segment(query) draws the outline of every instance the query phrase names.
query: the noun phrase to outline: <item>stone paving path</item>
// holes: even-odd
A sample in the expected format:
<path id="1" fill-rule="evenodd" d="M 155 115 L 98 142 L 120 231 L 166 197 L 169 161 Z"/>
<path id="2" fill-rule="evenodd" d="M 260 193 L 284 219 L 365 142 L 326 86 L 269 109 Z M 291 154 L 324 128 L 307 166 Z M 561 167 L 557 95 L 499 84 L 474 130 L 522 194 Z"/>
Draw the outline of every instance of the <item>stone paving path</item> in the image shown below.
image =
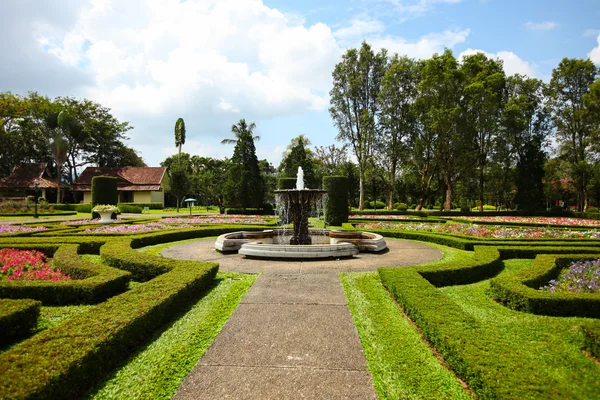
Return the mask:
<path id="1" fill-rule="evenodd" d="M 170 258 L 218 261 L 221 270 L 262 273 L 204 355 L 179 388 L 173 399 L 294 399 L 298 398 L 321 399 L 377 399 L 358 335 L 350 313 L 338 272 L 373 270 L 381 266 L 396 266 L 417 264 L 442 258 L 439 250 L 420 243 L 397 240 L 388 240 L 389 251 L 383 254 L 362 254 L 352 259 L 299 262 L 282 262 L 248 259 L 236 254 L 223 255 L 213 250 L 214 240 L 201 240 L 166 248 L 161 254 Z"/>

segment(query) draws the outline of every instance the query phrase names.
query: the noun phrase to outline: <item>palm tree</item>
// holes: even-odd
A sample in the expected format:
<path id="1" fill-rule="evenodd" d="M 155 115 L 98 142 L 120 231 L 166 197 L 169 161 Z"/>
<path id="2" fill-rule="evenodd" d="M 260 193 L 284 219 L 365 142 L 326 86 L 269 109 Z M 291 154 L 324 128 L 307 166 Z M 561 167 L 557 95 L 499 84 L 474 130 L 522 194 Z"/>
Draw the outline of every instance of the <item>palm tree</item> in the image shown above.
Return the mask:
<path id="1" fill-rule="evenodd" d="M 60 203 L 61 199 L 61 189 L 60 185 L 61 181 L 62 167 L 68 156 L 69 143 L 60 131 L 51 138 L 50 143 L 50 148 L 57 167 L 57 195 L 56 204 Z"/>
<path id="2" fill-rule="evenodd" d="M 180 160 L 181 154 L 181 148 L 184 143 L 185 145 L 186 135 L 186 130 L 184 121 L 181 117 L 176 121 L 175 128 L 175 143 L 177 147 L 178 145 L 178 157 Z"/>
<path id="3" fill-rule="evenodd" d="M 248 133 L 252 134 L 257 125 L 253 122 L 248 125 L 245 120 L 246 119 L 242 119 L 236 124 L 232 125 L 231 131 L 235 134 L 236 139 L 223 139 L 220 144 L 237 144 L 238 140 L 243 133 Z M 254 136 L 253 134 L 252 138 L 256 141 L 260 140 L 260 136 Z"/>

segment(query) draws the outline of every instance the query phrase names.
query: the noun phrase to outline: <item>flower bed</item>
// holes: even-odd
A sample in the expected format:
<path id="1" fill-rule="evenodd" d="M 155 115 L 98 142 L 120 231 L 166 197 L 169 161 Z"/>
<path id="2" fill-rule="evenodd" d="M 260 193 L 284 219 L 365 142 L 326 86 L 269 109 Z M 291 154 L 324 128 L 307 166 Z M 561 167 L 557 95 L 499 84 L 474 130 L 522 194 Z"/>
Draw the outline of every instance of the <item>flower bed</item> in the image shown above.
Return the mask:
<path id="1" fill-rule="evenodd" d="M 600 227 L 600 220 L 572 218 L 558 217 L 530 217 L 508 216 L 462 216 L 460 217 L 441 217 L 444 218 L 466 220 L 472 222 L 486 222 L 501 223 L 524 224 L 556 225 L 575 226 L 587 226 Z"/>
<path id="2" fill-rule="evenodd" d="M 38 226 L 34 227 L 22 225 L 18 225 L 0 224 L 0 234 L 11 234 L 27 232 L 36 231 L 41 231 L 48 230 L 48 228 L 43 226 Z"/>
<path id="3" fill-rule="evenodd" d="M 166 229 L 181 229 L 194 227 L 193 225 L 184 223 L 179 225 L 173 224 L 168 224 L 161 222 L 151 222 L 143 224 L 117 225 L 107 225 L 97 228 L 89 228 L 79 232 L 82 234 L 114 233 L 129 234 L 133 234 L 151 232 Z"/>
<path id="4" fill-rule="evenodd" d="M 99 219 L 91 219 L 93 220 L 87 219 L 82 219 L 78 220 L 64 221 L 59 224 L 63 225 L 67 225 L 71 226 L 82 225 L 97 224 L 99 223 Z"/>
<path id="5" fill-rule="evenodd" d="M 383 222 L 376 222 L 372 223 L 357 224 L 356 227 L 362 229 L 398 229 L 406 231 L 427 232 L 471 236 L 483 238 L 514 239 L 566 239 L 573 238 L 600 239 L 600 230 L 574 231 L 567 229 L 556 229 L 541 227 L 510 227 L 495 225 L 455 224 L 423 223 L 411 223 L 399 225 L 398 224 Z"/>
<path id="6" fill-rule="evenodd" d="M 258 224 L 260 225 L 269 223 L 264 216 L 256 215 L 237 215 L 204 216 L 184 217 L 173 217 L 163 218 L 160 222 L 167 224 Z"/>
<path id="7" fill-rule="evenodd" d="M 556 280 L 552 280 L 547 284 L 539 289 L 553 293 L 565 293 L 569 292 L 578 293 L 600 293 L 600 259 L 593 260 L 572 262 L 569 270 Z"/>
<path id="8" fill-rule="evenodd" d="M 349 219 L 375 219 L 382 220 L 380 219 L 391 220 L 405 220 L 415 218 L 407 215 L 351 215 L 350 214 Z"/>
<path id="9" fill-rule="evenodd" d="M 42 253 L 36 250 L 20 250 L 8 248 L 0 250 L 0 278 L 11 281 L 14 280 L 39 280 L 54 281 L 69 280 L 72 278 L 58 270 L 54 270 L 47 262 L 46 256 Z"/>

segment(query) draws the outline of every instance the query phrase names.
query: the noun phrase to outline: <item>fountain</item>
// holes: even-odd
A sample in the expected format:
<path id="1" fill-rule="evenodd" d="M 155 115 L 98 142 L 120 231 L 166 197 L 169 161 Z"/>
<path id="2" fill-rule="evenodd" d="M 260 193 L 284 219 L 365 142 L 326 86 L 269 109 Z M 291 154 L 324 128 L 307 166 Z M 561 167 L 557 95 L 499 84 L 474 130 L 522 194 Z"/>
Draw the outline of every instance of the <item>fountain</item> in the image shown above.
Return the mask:
<path id="1" fill-rule="evenodd" d="M 304 176 L 302 167 L 298 167 L 297 179 L 296 184 L 296 189 L 275 190 L 279 206 L 287 209 L 291 218 L 293 226 L 293 234 L 290 240 L 290 245 L 308 245 L 312 244 L 312 239 L 309 230 L 308 220 L 313 206 L 327 191 L 316 189 L 309 189 L 304 187 Z"/>
<path id="2" fill-rule="evenodd" d="M 309 230 L 309 218 L 313 205 L 317 203 L 326 192 L 322 190 L 305 188 L 303 170 L 299 166 L 296 183 L 296 189 L 284 189 L 275 191 L 279 210 L 284 209 L 293 225 L 293 230 L 285 229 L 267 230 L 260 232 L 234 232 L 225 234 L 218 237 L 215 243 L 215 249 L 224 252 L 238 252 L 249 257 L 272 258 L 287 258 L 300 259 L 342 257 L 349 257 L 357 254 L 361 251 L 377 252 L 387 248 L 385 241 L 381 235 L 365 232 L 351 231 L 345 232 L 333 230 Z"/>

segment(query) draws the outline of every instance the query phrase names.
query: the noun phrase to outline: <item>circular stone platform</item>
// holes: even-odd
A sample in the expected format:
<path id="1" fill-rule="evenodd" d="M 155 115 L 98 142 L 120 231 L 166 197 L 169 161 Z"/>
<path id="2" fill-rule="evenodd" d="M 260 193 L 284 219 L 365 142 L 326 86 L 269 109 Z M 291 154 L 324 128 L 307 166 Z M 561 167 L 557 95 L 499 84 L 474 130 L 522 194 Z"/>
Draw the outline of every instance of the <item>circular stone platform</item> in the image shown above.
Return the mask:
<path id="1" fill-rule="evenodd" d="M 239 254 L 224 254 L 217 252 L 214 248 L 214 239 L 200 239 L 196 241 L 175 245 L 164 249 L 161 253 L 164 257 L 185 260 L 209 261 L 218 262 L 222 271 L 229 271 L 251 273 L 301 273 L 350 272 L 375 270 L 380 267 L 387 267 L 417 265 L 441 259 L 444 255 L 441 251 L 424 243 L 395 239 L 386 238 L 388 250 L 378 253 L 361 253 L 351 258 L 320 260 L 287 261 L 252 259 Z"/>

